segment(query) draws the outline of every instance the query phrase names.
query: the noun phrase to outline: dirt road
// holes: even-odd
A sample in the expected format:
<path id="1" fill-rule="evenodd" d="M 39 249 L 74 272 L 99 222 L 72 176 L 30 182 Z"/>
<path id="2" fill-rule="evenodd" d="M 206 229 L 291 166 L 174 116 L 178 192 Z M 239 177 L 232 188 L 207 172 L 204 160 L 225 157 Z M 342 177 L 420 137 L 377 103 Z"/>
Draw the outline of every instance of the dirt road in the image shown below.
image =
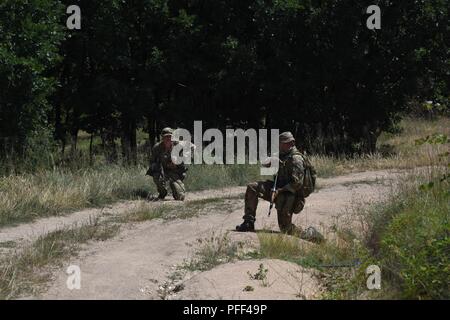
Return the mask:
<path id="1" fill-rule="evenodd" d="M 63 267 L 54 273 L 54 280 L 50 283 L 47 291 L 39 297 L 33 297 L 40 299 L 155 299 L 168 298 L 162 292 L 177 266 L 194 254 L 196 240 L 213 235 L 219 235 L 229 232 L 232 240 L 247 241 L 256 245 L 257 237 L 255 233 L 241 233 L 233 232 L 234 227 L 241 222 L 243 213 L 243 199 L 230 199 L 225 209 L 215 207 L 211 212 L 196 217 L 166 221 L 157 219 L 129 225 L 116 237 L 107 241 L 90 243 L 78 257 L 66 262 Z M 185 276 L 182 280 L 182 290 L 169 298 L 220 299 L 230 299 L 234 298 L 247 299 L 292 299 L 315 298 L 320 288 L 311 270 L 305 270 L 298 266 L 277 260 L 266 260 L 262 262 L 268 267 L 270 276 L 266 285 L 256 285 L 248 279 L 248 272 L 255 272 L 261 261 L 240 261 L 219 266 L 206 272 L 195 272 Z M 397 171 L 371 171 L 318 180 L 319 190 L 308 198 L 305 209 L 294 218 L 294 223 L 303 227 L 313 225 L 323 232 L 332 225 L 334 218 L 355 202 L 377 200 L 387 194 L 392 183 L 401 173 Z M 46 219 L 30 224 L 2 230 L 1 240 L 32 238 L 42 232 L 56 229 L 62 224 L 73 223 L 91 213 L 102 215 L 106 210 L 88 210 L 63 217 Z M 267 218 L 268 203 L 261 200 L 257 214 L 256 228 L 278 230 L 275 214 Z M 240 187 L 223 190 L 207 191 L 190 195 L 187 199 L 199 199 L 242 194 L 245 189 Z M 66 268 L 70 265 L 78 265 L 81 270 L 81 290 L 68 290 L 66 283 L 67 279 Z M 135 203 L 125 202 L 107 209 L 112 214 L 120 214 L 130 209 Z M 301 278 L 301 288 L 289 285 Z M 249 281 L 253 290 L 242 290 Z M 240 209 L 228 212 L 233 205 Z"/>

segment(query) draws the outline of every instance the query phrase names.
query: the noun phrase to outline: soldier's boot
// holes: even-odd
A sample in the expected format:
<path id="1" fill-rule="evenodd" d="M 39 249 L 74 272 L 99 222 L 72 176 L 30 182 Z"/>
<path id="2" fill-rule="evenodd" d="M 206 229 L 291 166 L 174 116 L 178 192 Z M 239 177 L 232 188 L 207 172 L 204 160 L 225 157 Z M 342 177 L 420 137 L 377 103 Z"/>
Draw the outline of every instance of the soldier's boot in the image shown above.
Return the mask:
<path id="1" fill-rule="evenodd" d="M 157 199 L 158 200 L 164 200 L 167 195 L 167 192 L 163 192 L 165 193 L 159 193 Z"/>
<path id="2" fill-rule="evenodd" d="M 151 201 L 155 202 L 159 201 L 163 201 L 167 195 L 167 193 L 159 193 L 157 196 L 153 195 L 151 195 L 151 197 L 147 198 Z"/>
<path id="3" fill-rule="evenodd" d="M 322 234 L 317 230 L 313 227 L 311 226 L 301 232 L 300 233 L 300 238 L 304 240 L 316 243 L 319 243 L 317 244 L 324 242 L 325 240 Z"/>
<path id="4" fill-rule="evenodd" d="M 244 209 L 245 213 L 243 217 L 244 221 L 241 225 L 236 226 L 236 230 L 242 232 L 254 232 L 255 230 L 254 224 L 256 219 L 256 211 L 258 203 L 258 196 L 260 196 L 267 200 L 270 196 L 270 186 L 266 187 L 267 191 L 264 195 L 265 188 L 264 190 L 262 183 L 252 182 L 247 185 L 247 189 L 245 195 L 245 207 Z"/>
<path id="5" fill-rule="evenodd" d="M 167 189 L 163 187 L 163 188 L 158 187 L 157 190 L 158 188 L 158 196 L 157 200 L 165 200 L 163 199 L 167 196 L 168 192 Z"/>
<path id="6" fill-rule="evenodd" d="M 153 200 L 162 200 L 166 197 L 168 193 L 165 181 L 164 180 L 164 179 L 157 177 L 153 177 L 154 182 L 157 188 L 158 193 L 158 197 L 155 199 Z"/>
<path id="7" fill-rule="evenodd" d="M 254 232 L 255 230 L 254 226 L 254 222 L 249 220 L 244 220 L 244 222 L 240 225 L 236 226 L 236 231 L 243 232 Z"/>

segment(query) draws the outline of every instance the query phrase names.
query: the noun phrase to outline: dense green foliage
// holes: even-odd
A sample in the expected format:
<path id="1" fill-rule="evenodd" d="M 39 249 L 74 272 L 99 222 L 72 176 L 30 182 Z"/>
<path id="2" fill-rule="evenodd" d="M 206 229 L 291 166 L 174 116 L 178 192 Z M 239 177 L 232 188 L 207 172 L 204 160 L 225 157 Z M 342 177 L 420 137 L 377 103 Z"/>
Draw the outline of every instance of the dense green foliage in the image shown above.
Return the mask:
<path id="1" fill-rule="evenodd" d="M 387 274 L 391 276 L 390 280 L 400 287 L 402 298 L 423 298 L 450 299 L 449 279 L 450 275 L 450 223 L 449 219 L 450 205 L 448 187 L 448 183 L 443 186 L 437 186 L 432 190 L 421 193 L 401 206 L 400 210 L 382 233 L 382 240 L 379 255 Z"/>
<path id="2" fill-rule="evenodd" d="M 7 155 L 16 154 L 23 156 L 30 156 L 33 148 L 36 152 L 36 144 L 45 144 L 49 142 L 49 136 L 51 125 L 48 121 L 48 114 L 51 110 L 48 100 L 49 95 L 56 90 L 56 80 L 49 71 L 59 62 L 58 48 L 63 37 L 63 27 L 59 24 L 62 6 L 58 2 L 37 0 L 28 1 L 22 0 L 5 0 L 0 3 L 0 159 Z"/>
<path id="3" fill-rule="evenodd" d="M 65 8 L 74 2 L 50 0 L 15 1 L 5 0 L 0 5 L 0 156 L 4 158 L 12 153 L 25 154 L 29 160 L 30 153 L 46 154 L 45 148 L 35 148 L 45 142 L 56 142 L 64 152 L 66 145 L 71 145 L 71 157 L 75 154 L 79 132 L 83 131 L 101 139 L 101 152 L 109 162 L 117 162 L 122 158 L 129 163 L 136 163 L 139 149 L 136 133 L 141 128 L 153 144 L 161 127 L 168 126 L 191 128 L 194 120 L 204 120 L 204 127 L 276 128 L 294 131 L 304 147 L 312 151 L 337 153 L 374 151 L 376 140 L 382 130 L 389 130 L 410 101 L 432 99 L 447 108 L 449 93 L 449 46 L 448 5 L 446 0 L 419 1 L 275 0 L 271 1 L 223 0 L 118 0 L 78 1 L 82 16 L 81 30 L 66 30 L 65 25 Z M 366 28 L 366 8 L 375 2 L 382 8 L 382 30 L 372 31 Z"/>
<path id="4" fill-rule="evenodd" d="M 379 296 L 387 298 L 420 299 L 450 299 L 450 290 L 448 280 L 450 276 L 450 200 L 449 183 L 437 175 L 432 186 L 428 188 L 418 188 L 417 183 L 412 184 L 408 183 L 388 201 L 374 208 L 369 216 L 370 228 L 367 240 L 367 245 L 370 250 L 370 256 L 368 264 L 373 263 L 381 267 L 383 275 L 383 288 Z M 355 287 L 351 286 L 348 293 L 353 291 Z M 366 278 L 362 275 L 360 280 Z M 365 271 L 361 269 L 361 274 Z"/>

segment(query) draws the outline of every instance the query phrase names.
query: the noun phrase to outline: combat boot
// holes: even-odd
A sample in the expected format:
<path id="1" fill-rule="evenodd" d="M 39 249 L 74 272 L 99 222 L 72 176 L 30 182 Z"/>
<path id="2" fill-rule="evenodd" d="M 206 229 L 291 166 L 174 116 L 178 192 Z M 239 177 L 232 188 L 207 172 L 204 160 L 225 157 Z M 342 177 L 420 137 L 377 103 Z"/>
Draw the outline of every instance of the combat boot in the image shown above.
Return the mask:
<path id="1" fill-rule="evenodd" d="M 166 196 L 164 195 L 159 194 L 158 196 L 153 195 L 152 197 L 149 197 L 149 200 L 153 202 L 163 201 L 164 200 Z"/>
<path id="2" fill-rule="evenodd" d="M 244 222 L 240 225 L 236 226 L 236 231 L 243 232 L 254 232 L 255 230 L 254 226 L 254 222 L 248 220 L 244 220 Z"/>

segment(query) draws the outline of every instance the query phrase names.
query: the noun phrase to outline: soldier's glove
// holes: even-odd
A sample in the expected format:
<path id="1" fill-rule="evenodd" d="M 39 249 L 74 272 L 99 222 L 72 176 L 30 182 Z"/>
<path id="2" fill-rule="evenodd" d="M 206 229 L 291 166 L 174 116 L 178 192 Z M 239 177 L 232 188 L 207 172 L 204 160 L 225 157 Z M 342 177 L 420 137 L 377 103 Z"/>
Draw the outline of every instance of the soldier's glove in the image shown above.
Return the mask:
<path id="1" fill-rule="evenodd" d="M 272 167 L 272 163 L 274 163 L 274 164 L 278 162 L 279 164 L 280 160 L 278 157 L 272 156 L 274 157 L 269 157 L 267 158 L 261 163 L 262 167 L 268 168 Z"/>

